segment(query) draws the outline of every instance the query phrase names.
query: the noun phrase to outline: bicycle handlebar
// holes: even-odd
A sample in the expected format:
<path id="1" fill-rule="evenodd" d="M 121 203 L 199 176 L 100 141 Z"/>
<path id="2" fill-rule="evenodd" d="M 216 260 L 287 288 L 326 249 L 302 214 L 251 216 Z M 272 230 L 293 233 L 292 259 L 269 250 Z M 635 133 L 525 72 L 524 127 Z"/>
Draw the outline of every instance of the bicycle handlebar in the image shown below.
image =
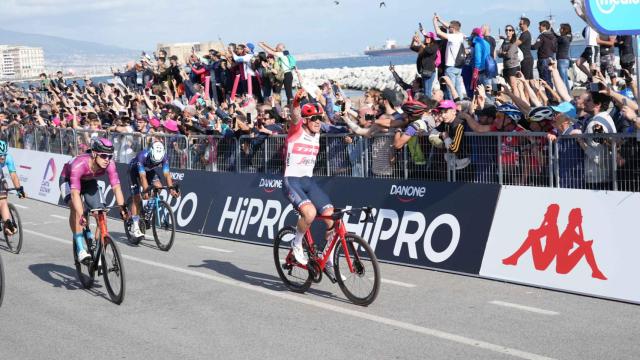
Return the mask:
<path id="1" fill-rule="evenodd" d="M 155 191 L 156 192 L 164 189 L 169 190 L 173 189 L 177 191 L 178 192 L 180 192 L 180 189 L 179 184 L 175 184 L 172 186 L 162 186 L 160 187 L 150 186 L 142 192 L 145 194 L 150 193 Z"/>
<path id="2" fill-rule="evenodd" d="M 361 208 L 357 208 L 345 209 L 335 208 L 333 213 L 331 217 L 335 220 L 341 219 L 345 214 L 352 215 L 355 213 L 359 213 L 364 212 L 365 214 L 365 219 L 361 220 L 360 223 L 370 222 L 374 222 L 372 214 L 373 207 L 363 207 Z"/>

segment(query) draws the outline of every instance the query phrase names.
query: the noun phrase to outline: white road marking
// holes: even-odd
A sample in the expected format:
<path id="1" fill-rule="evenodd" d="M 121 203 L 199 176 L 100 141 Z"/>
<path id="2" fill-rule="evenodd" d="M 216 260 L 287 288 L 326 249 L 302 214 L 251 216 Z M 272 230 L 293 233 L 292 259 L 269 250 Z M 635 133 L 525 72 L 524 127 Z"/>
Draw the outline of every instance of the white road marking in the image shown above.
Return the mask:
<path id="1" fill-rule="evenodd" d="M 49 215 L 54 218 L 65 220 L 68 220 L 68 217 L 63 216 L 54 214 Z"/>
<path id="2" fill-rule="evenodd" d="M 277 283 L 281 282 L 282 281 L 276 280 L 263 278 L 250 275 L 245 275 L 245 277 L 257 280 L 266 282 Z"/>
<path id="3" fill-rule="evenodd" d="M 151 266 L 209 280 L 282 299 L 286 301 L 292 301 L 330 311 L 370 321 L 445 340 L 523 359 L 534 360 L 556 360 L 552 358 L 528 352 L 463 336 L 392 319 L 351 309 L 343 305 L 339 306 L 314 300 L 290 293 L 273 290 L 224 277 L 204 273 L 127 255 L 121 255 L 126 259 Z M 72 241 L 26 229 L 25 232 L 68 245 Z"/>
<path id="4" fill-rule="evenodd" d="M 559 315 L 559 313 L 558 312 L 542 309 L 528 306 L 512 303 L 495 300 L 488 302 L 491 304 L 522 310 L 544 315 L 551 315 L 549 316 Z"/>
<path id="5" fill-rule="evenodd" d="M 381 282 L 402 287 L 411 288 L 415 288 L 416 286 L 416 285 L 393 280 L 385 279 L 386 278 L 381 278 Z M 373 278 L 369 279 L 372 280 L 373 280 Z"/>
<path id="6" fill-rule="evenodd" d="M 227 250 L 213 247 L 205 246 L 198 246 L 198 247 L 203 249 L 215 251 L 225 253 L 232 253 L 235 251 L 229 250 Z"/>
<path id="7" fill-rule="evenodd" d="M 28 209 L 28 207 L 23 205 L 15 204 L 17 203 L 11 203 L 16 207 L 22 209 Z"/>

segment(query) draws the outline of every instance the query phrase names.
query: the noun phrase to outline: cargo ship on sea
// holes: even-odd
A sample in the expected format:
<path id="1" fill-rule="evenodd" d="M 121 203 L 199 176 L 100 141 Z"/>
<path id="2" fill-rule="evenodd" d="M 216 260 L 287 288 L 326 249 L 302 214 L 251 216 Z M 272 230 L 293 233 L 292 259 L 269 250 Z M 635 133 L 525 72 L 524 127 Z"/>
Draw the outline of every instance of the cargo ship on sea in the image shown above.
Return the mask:
<path id="1" fill-rule="evenodd" d="M 405 55 L 413 53 L 409 46 L 398 46 L 395 40 L 390 39 L 385 42 L 385 44 L 382 48 L 368 47 L 364 52 L 365 55 L 370 56 L 388 56 Z"/>

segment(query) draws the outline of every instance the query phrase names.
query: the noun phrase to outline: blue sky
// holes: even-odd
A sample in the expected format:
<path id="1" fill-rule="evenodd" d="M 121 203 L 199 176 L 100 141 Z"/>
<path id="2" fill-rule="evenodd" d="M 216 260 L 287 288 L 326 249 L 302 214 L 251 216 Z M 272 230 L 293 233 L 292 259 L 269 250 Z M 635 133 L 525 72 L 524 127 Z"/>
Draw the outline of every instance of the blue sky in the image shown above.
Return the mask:
<path id="1" fill-rule="evenodd" d="M 469 33 L 471 29 L 484 23 L 491 24 L 494 34 L 507 23 L 516 25 L 518 17 L 524 13 L 536 24 L 551 12 L 556 16 L 556 22 L 570 22 L 575 30 L 583 27 L 582 21 L 576 16 L 568 0 L 491 1 L 451 0 L 436 1 L 420 0 L 385 0 L 386 7 L 380 9 L 378 0 L 339 0 L 340 4 L 335 5 L 333 0 L 240 0 L 230 1 L 208 0 L 0 0 L 0 27 L 10 30 L 43 34 L 96 42 L 136 49 L 153 49 L 158 42 L 172 42 L 216 40 L 219 36 L 226 42 L 284 42 L 293 51 L 299 53 L 359 53 L 368 45 L 380 45 L 388 38 L 396 39 L 400 44 L 408 43 L 420 20 L 428 30 L 432 28 L 431 21 L 434 11 L 447 20 L 457 19 L 462 22 L 463 32 Z M 535 35 L 537 26 L 532 26 Z"/>

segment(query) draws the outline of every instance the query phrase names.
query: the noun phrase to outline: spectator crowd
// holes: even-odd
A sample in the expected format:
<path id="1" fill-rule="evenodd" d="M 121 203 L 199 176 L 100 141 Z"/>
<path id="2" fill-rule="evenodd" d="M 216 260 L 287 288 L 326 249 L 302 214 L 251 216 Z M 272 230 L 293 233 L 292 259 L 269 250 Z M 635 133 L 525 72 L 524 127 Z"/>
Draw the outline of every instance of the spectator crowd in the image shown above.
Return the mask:
<path id="1" fill-rule="evenodd" d="M 204 57 L 193 53 L 184 60 L 161 51 L 129 63 L 124 69 L 113 71 L 113 82 L 95 83 L 87 76 L 82 82 L 66 80 L 60 71 L 52 79 L 42 73 L 38 83 L 25 86 L 8 83 L 0 85 L 0 132 L 14 146 L 41 149 L 45 140 L 47 149 L 69 154 L 86 149 L 91 139 L 106 132 L 116 140 L 120 161 L 127 161 L 152 138 L 162 139 L 168 146 L 174 167 L 226 171 L 259 171 L 277 173 L 282 171 L 282 153 L 294 88 L 305 89 L 307 101 L 320 103 L 324 110 L 322 154 L 316 167 L 319 175 L 372 176 L 482 182 L 606 190 L 640 191 L 639 127 L 635 63 L 631 36 L 603 36 L 587 25 L 584 29 L 585 48 L 578 59 L 570 59 L 569 48 L 574 38 L 570 24 L 561 24 L 556 31 L 548 20 L 538 21 L 537 38 L 530 32 L 531 20 L 523 17 L 517 25 L 507 24 L 498 40 L 492 36 L 490 26 L 478 24 L 467 33 L 461 22 L 434 15 L 431 29 L 420 27 L 413 36 L 411 47 L 416 53 L 417 78 L 403 79 L 389 66 L 398 86 L 394 89 L 369 89 L 360 99 L 348 99 L 337 82 L 312 83 L 297 72 L 295 57 L 281 44 L 229 44 L 225 51 L 210 50 Z M 584 83 L 569 77 L 573 61 L 587 79 Z"/>

